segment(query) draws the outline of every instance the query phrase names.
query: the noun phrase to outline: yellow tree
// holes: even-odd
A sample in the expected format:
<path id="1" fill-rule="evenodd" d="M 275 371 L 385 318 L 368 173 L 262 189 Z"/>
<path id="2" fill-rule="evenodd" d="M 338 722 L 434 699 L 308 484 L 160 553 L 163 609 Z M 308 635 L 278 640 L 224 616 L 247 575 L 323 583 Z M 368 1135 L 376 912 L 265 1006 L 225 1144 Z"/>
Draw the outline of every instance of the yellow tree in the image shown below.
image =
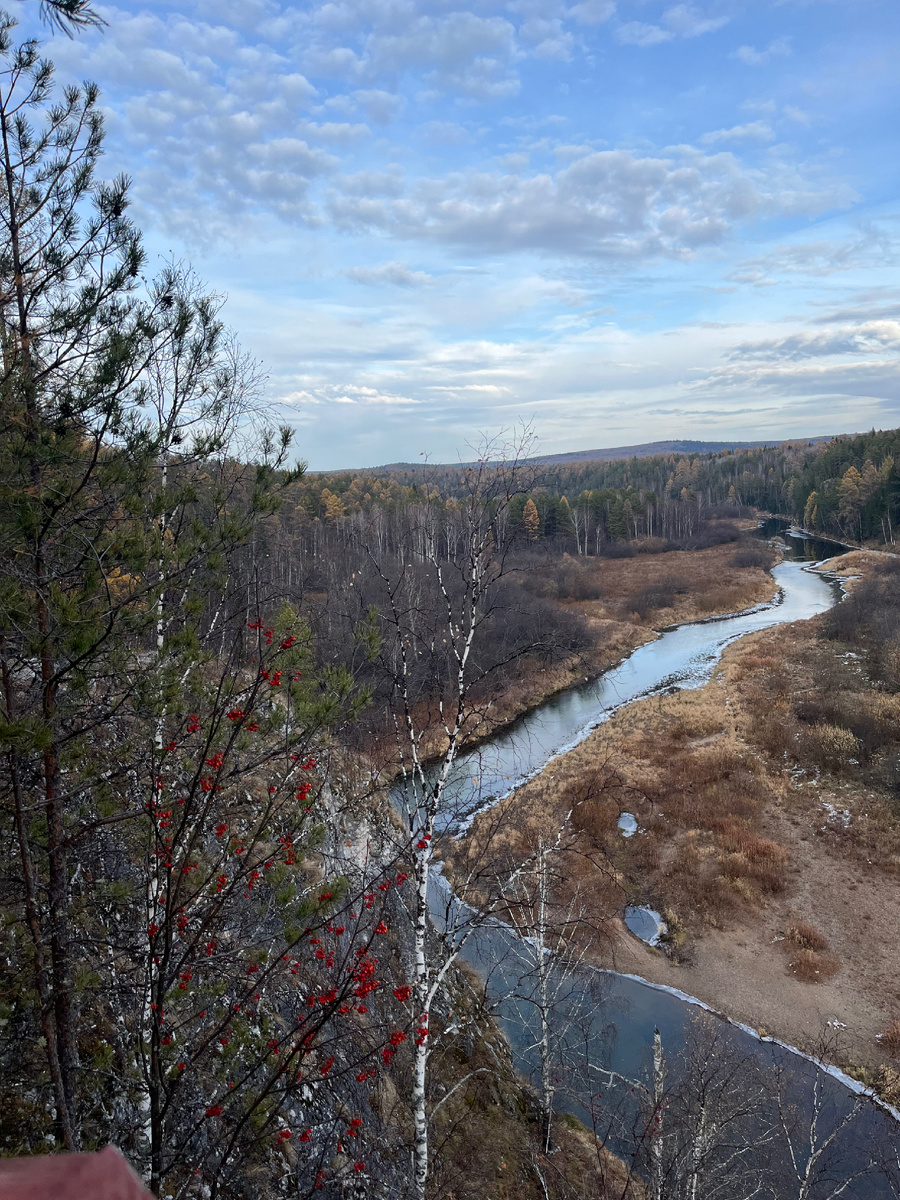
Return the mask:
<path id="1" fill-rule="evenodd" d="M 533 500 L 529 498 L 526 503 L 523 512 L 523 523 L 526 535 L 529 539 L 533 541 L 538 539 L 540 532 L 540 517 L 536 506 Z"/>
<path id="2" fill-rule="evenodd" d="M 844 474 L 838 486 L 839 508 L 840 514 L 847 522 L 847 526 L 850 532 L 855 532 L 858 525 L 859 512 L 863 502 L 860 474 L 856 467 L 850 466 Z"/>
<path id="3" fill-rule="evenodd" d="M 324 514 L 326 522 L 330 524 L 335 524 L 339 519 L 345 515 L 345 507 L 339 495 L 333 493 L 327 488 L 323 488 L 321 498 L 324 508 Z"/>
<path id="4" fill-rule="evenodd" d="M 816 527 L 818 519 L 818 503 L 819 499 L 817 491 L 813 490 L 809 495 L 806 501 L 803 518 L 805 527 L 811 529 Z"/>

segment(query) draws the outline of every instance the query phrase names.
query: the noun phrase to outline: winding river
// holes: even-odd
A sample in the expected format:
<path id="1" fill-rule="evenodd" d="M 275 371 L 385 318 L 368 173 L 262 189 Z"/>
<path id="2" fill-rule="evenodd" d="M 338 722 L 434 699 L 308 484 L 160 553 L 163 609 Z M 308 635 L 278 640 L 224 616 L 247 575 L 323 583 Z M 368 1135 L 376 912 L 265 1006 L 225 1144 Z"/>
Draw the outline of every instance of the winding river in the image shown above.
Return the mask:
<path id="1" fill-rule="evenodd" d="M 735 615 L 669 629 L 600 677 L 556 696 L 456 762 L 446 794 L 447 830 L 461 831 L 470 815 L 510 792 L 581 741 L 625 703 L 669 689 L 699 687 L 708 681 L 725 646 L 747 633 L 811 617 L 828 609 L 840 596 L 839 584 L 807 569 L 810 559 L 844 551 L 842 547 L 785 537 L 789 557 L 772 570 L 780 591 L 774 601 Z M 560 1104 L 591 1125 L 587 1092 L 615 1095 L 614 1073 L 633 1079 L 647 1079 L 654 1029 L 660 1030 L 664 1052 L 674 1056 L 684 1046 L 692 1016 L 703 1006 L 691 997 L 632 976 L 585 968 L 564 982 L 555 1012 L 556 1036 L 562 1044 L 570 1034 L 581 1042 L 580 1055 L 594 1081 L 559 1094 Z M 859 1086 L 838 1072 L 826 1071 L 798 1053 L 730 1021 L 725 1032 L 740 1053 L 769 1065 L 777 1061 L 789 1078 L 790 1097 L 807 1128 L 815 1091 L 823 1105 L 818 1131 L 837 1130 L 828 1159 L 847 1180 L 866 1163 L 874 1146 L 900 1145 L 897 1122 L 891 1114 L 872 1102 L 865 1102 L 844 1129 L 841 1124 L 858 1099 Z M 462 954 L 480 972 L 498 1006 L 520 1071 L 534 1076 L 537 1066 L 533 1009 L 529 1000 L 535 953 L 500 922 L 470 930 Z M 886 1200 L 897 1195 L 883 1173 L 867 1171 L 839 1192 L 847 1200 Z M 438 873 L 431 892 L 434 923 L 447 930 L 448 909 L 455 913 L 449 925 L 465 931 L 465 912 Z M 838 1195 L 836 1191 L 812 1189 L 808 1197 Z M 628 1108 L 627 1094 L 613 1103 Z M 608 1138 L 614 1149 L 618 1139 L 613 1131 Z"/>
<path id="2" fill-rule="evenodd" d="M 784 561 L 772 570 L 780 591 L 775 601 L 735 615 L 674 627 L 642 646 L 604 675 L 554 696 L 480 746 L 456 759 L 444 796 L 447 812 L 469 814 L 510 793 L 527 779 L 541 772 L 548 762 L 572 749 L 623 705 L 669 688 L 696 688 L 706 684 L 725 647 L 743 635 L 783 623 L 809 618 L 832 607 L 839 594 L 838 585 L 808 571 L 800 561 Z"/>

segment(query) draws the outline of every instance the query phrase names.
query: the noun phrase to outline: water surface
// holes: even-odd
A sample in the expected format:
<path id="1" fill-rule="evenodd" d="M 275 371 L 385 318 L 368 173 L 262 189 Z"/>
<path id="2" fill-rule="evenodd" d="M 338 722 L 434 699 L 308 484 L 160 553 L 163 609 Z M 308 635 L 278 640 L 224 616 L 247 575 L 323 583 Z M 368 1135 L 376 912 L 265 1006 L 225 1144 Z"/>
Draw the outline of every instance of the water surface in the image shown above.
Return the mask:
<path id="1" fill-rule="evenodd" d="M 712 619 L 670 629 L 641 647 L 604 675 L 549 698 L 541 707 L 510 725 L 483 745 L 460 756 L 453 767 L 444 798 L 445 824 L 452 827 L 542 770 L 549 761 L 573 748 L 623 705 L 668 688 L 697 688 L 707 683 L 724 647 L 743 635 L 786 622 L 809 618 L 830 608 L 837 597 L 837 585 L 806 569 L 801 562 L 785 561 L 772 570 L 780 591 L 775 601 L 730 617 Z"/>

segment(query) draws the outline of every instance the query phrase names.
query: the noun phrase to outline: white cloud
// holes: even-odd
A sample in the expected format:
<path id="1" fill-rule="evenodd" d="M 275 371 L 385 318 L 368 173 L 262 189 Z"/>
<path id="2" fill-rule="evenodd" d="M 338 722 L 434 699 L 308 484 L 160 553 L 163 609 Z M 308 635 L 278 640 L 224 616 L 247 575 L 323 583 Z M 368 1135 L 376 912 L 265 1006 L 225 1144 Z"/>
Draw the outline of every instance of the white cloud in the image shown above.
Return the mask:
<path id="1" fill-rule="evenodd" d="M 616 40 L 623 44 L 627 44 L 645 47 L 672 40 L 676 35 L 670 30 L 665 30 L 658 26 L 642 22 L 632 21 L 620 25 L 615 32 Z"/>
<path id="2" fill-rule="evenodd" d="M 676 34 L 683 37 L 694 37 L 718 30 L 728 23 L 730 19 L 728 16 L 711 17 L 705 16 L 691 5 L 681 3 L 664 10 L 662 21 L 665 25 Z"/>
<path id="3" fill-rule="evenodd" d="M 369 135 L 370 131 L 368 126 L 362 123 L 305 121 L 298 124 L 298 132 L 302 132 L 305 136 L 336 145 L 351 145 L 359 142 Z"/>
<path id="4" fill-rule="evenodd" d="M 773 40 L 761 51 L 750 45 L 742 45 L 734 52 L 734 56 L 748 66 L 761 66 L 770 62 L 774 58 L 791 56 L 792 50 L 789 37 L 782 37 Z"/>
<path id="5" fill-rule="evenodd" d="M 570 9 L 568 14 L 580 23 L 590 25 L 603 23 L 608 20 L 615 14 L 616 6 L 613 0 L 583 0 L 583 2 L 576 5 Z"/>
<path id="6" fill-rule="evenodd" d="M 400 318 L 396 310 L 325 312 L 311 305 L 284 313 L 285 367 L 276 380 L 276 393 L 308 396 L 293 419 L 302 427 L 305 452 L 319 468 L 371 464 L 414 458 L 425 449 L 436 462 L 452 461 L 476 429 L 493 428 L 533 414 L 548 449 L 575 449 L 604 444 L 626 444 L 663 436 L 745 438 L 843 431 L 890 424 L 898 404 L 897 351 L 884 345 L 894 331 L 878 331 L 872 351 L 803 359 L 734 357 L 737 348 L 804 338 L 810 328 L 781 329 L 771 324 L 697 322 L 648 333 L 615 326 L 608 312 L 581 313 L 581 322 L 554 328 L 553 322 L 527 335 L 487 336 L 483 321 L 475 321 L 473 337 L 447 338 L 445 325 L 426 316 L 441 294 L 431 289 L 413 299 L 417 319 Z M 310 352 L 299 376 L 295 352 L 297 327 L 305 330 Z M 546 290 L 549 281 L 523 275 L 515 284 L 520 289 Z M 414 407 L 395 400 L 418 400 Z M 375 396 L 354 389 L 370 387 Z"/>
<path id="7" fill-rule="evenodd" d="M 631 260 L 662 255 L 684 257 L 704 246 L 721 242 L 738 221 L 756 216 L 821 211 L 848 198 L 841 185 L 808 185 L 800 174 L 775 161 L 766 171 L 745 169 L 731 154 L 704 155 L 686 146 L 669 158 L 643 157 L 625 149 L 589 153 L 554 173 L 526 177 L 469 171 L 419 181 L 400 197 L 381 199 L 371 194 L 352 196 L 344 189 L 333 189 L 328 205 L 332 220 L 345 231 L 378 230 L 394 236 L 453 244 L 489 253 L 521 250 Z"/>
<path id="8" fill-rule="evenodd" d="M 405 407 L 421 405 L 421 401 L 401 394 L 385 392 L 371 386 L 348 384 L 325 385 L 313 391 L 302 390 L 293 392 L 281 398 L 280 403 L 294 406 L 331 404 L 354 405 L 365 407 L 381 406 L 394 407 L 398 406 Z"/>
<path id="9" fill-rule="evenodd" d="M 378 89 L 363 89 L 353 92 L 353 98 L 363 109 L 370 120 L 377 124 L 386 125 L 396 119 L 403 110 L 405 103 L 401 96 Z"/>
<path id="10" fill-rule="evenodd" d="M 200 254 L 199 269 L 231 297 L 227 316 L 272 371 L 272 392 L 295 404 L 306 452 L 319 466 L 327 452 L 336 465 L 414 457 L 423 446 L 451 459 L 473 429 L 535 411 L 556 446 L 646 440 L 646 429 L 684 436 L 717 428 L 727 437 L 747 437 L 763 419 L 789 434 L 878 424 L 897 387 L 897 295 L 840 292 L 842 271 L 860 288 L 896 259 L 885 180 L 871 147 L 882 127 L 859 116 L 857 140 L 840 145 L 846 124 L 830 119 L 871 94 L 869 60 L 852 59 L 838 101 L 816 38 L 795 37 L 796 65 L 787 62 L 791 42 L 771 26 L 772 6 L 737 5 L 733 0 L 637 0 L 617 6 L 610 0 L 318 0 L 293 8 L 288 0 L 181 0 L 115 0 L 106 32 L 52 45 L 62 79 L 95 77 L 105 90 L 110 135 L 103 169 L 134 175 L 137 220 L 149 230 L 148 251 Z M 744 39 L 736 61 L 766 70 L 745 106 L 726 76 L 741 68 L 687 40 L 715 34 L 740 10 Z M 618 40 L 640 46 L 667 45 L 673 70 L 619 74 L 603 66 Z M 852 219 L 882 227 L 858 232 L 842 217 L 788 236 L 784 226 L 855 198 L 841 178 L 857 180 L 862 196 Z M 680 128 L 710 129 L 698 145 L 655 150 Z M 686 318 L 653 334 L 640 331 L 675 310 Z M 728 274 L 767 292 L 722 287 Z M 812 294 L 809 320 L 786 318 Z M 792 145 L 769 146 L 788 127 Z M 613 300 L 625 331 L 611 324 Z"/>
<path id="11" fill-rule="evenodd" d="M 782 338 L 741 344 L 734 348 L 729 357 L 733 359 L 786 360 L 795 361 L 817 357 L 866 353 L 887 350 L 900 350 L 900 322 L 893 320 L 879 320 L 838 328 L 824 332 L 799 332 Z"/>
<path id="12" fill-rule="evenodd" d="M 742 142 L 764 142 L 774 140 L 775 135 L 771 127 L 766 122 L 759 121 L 709 132 L 699 139 L 702 145 L 711 145 L 725 141 Z"/>
<path id="13" fill-rule="evenodd" d="M 406 288 L 422 286 L 432 281 L 432 277 L 423 271 L 412 271 L 405 263 L 392 261 L 373 268 L 351 268 L 346 271 L 347 276 L 357 282 L 370 286 L 376 286 L 388 284 Z"/>
<path id="14" fill-rule="evenodd" d="M 896 358 L 833 364 L 810 363 L 799 365 L 745 365 L 717 368 L 691 386 L 697 390 L 719 392 L 736 389 L 743 392 L 764 390 L 784 395 L 808 395 L 833 398 L 864 397 L 895 403 L 900 396 Z M 867 422 L 857 417 L 856 429 Z"/>
<path id="15" fill-rule="evenodd" d="M 616 29 L 616 38 L 621 43 L 646 47 L 673 40 L 677 37 L 692 38 L 721 29 L 731 19 L 727 16 L 709 17 L 691 5 L 682 3 L 668 7 L 663 13 L 659 25 L 636 21 L 625 22 Z"/>
<path id="16" fill-rule="evenodd" d="M 537 58 L 567 61 L 571 59 L 575 40 L 571 34 L 564 30 L 562 21 L 558 18 L 549 20 L 545 18 L 531 18 L 519 26 L 519 36 L 524 42 L 533 44 L 532 52 Z"/>
<path id="17" fill-rule="evenodd" d="M 411 69 L 424 73 L 432 86 L 477 98 L 496 97 L 515 94 L 520 83 L 511 69 L 518 56 L 514 26 L 500 16 L 482 17 L 471 12 L 459 11 L 440 17 L 420 15 L 407 22 L 396 32 L 373 31 L 366 41 L 364 53 L 357 61 L 356 69 L 360 77 L 373 78 L 398 75 Z"/>
<path id="18" fill-rule="evenodd" d="M 391 170 L 363 170 L 342 176 L 337 182 L 343 194 L 360 197 L 400 197 L 404 190 L 404 179 L 398 167 Z"/>
<path id="19" fill-rule="evenodd" d="M 812 122 L 809 114 L 805 111 L 791 105 L 786 105 L 783 111 L 786 118 L 802 126 L 810 126 Z"/>
<path id="20" fill-rule="evenodd" d="M 896 318 L 900 319 L 900 301 L 894 302 L 885 302 L 882 296 L 875 298 L 869 294 L 861 298 L 857 304 L 835 310 L 816 318 L 815 324 L 828 324 L 852 321 L 880 320 Z M 897 295 L 896 291 L 892 294 Z"/>
<path id="21" fill-rule="evenodd" d="M 768 116 L 775 116 L 778 107 L 775 101 L 771 99 L 762 99 L 754 98 L 744 101 L 741 105 L 742 110 Z"/>
<path id="22" fill-rule="evenodd" d="M 757 284 L 770 282 L 771 275 L 790 275 L 826 276 L 845 271 L 891 267 L 897 260 L 896 240 L 884 230 L 871 225 L 856 235 L 840 241 L 819 240 L 778 246 L 766 253 L 743 259 L 729 275 L 734 282 Z"/>

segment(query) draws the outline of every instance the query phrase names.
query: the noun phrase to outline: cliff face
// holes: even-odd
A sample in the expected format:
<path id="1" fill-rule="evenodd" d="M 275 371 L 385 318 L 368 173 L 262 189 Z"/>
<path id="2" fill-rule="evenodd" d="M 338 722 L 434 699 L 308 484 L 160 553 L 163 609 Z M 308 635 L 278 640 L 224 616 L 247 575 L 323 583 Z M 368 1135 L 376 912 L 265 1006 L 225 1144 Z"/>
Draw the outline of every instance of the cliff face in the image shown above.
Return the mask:
<path id="1" fill-rule="evenodd" d="M 429 1014 L 430 1056 L 427 1083 L 431 1120 L 432 1172 L 429 1193 L 450 1200 L 480 1200 L 492 1196 L 516 1196 L 526 1200 L 568 1200 L 579 1195 L 637 1197 L 643 1194 L 619 1161 L 603 1149 L 597 1138 L 571 1118 L 561 1118 L 554 1134 L 554 1152 L 549 1159 L 541 1151 L 541 1119 L 533 1088 L 515 1072 L 509 1042 L 491 1011 L 480 977 L 461 960 L 449 970 L 446 983 Z M 408 1041 L 399 1044 L 375 1079 L 349 1087 L 346 1102 L 365 1117 L 358 1144 L 367 1147 L 367 1183 L 360 1195 L 411 1195 L 412 1061 Z M 362 811 L 351 812 L 329 795 L 328 838 L 322 850 L 322 865 L 329 876 L 344 875 L 352 884 L 380 873 L 397 879 L 395 839 L 399 820 L 384 793 Z M 354 1039 L 336 1052 L 338 1063 L 348 1069 L 354 1057 L 397 1020 L 396 992 L 407 980 L 413 948 L 411 920 L 403 887 L 388 889 L 382 913 L 389 932 L 380 939 L 376 959 L 381 985 L 367 997 L 368 1011 L 359 1018 Z M 327 1129 L 335 1109 L 335 1097 L 323 1094 L 311 1098 L 303 1119 Z M 327 1165 L 332 1178 L 348 1188 L 348 1149 L 344 1147 Z M 433 929 L 431 949 L 437 957 L 439 934 Z M 287 1143 L 292 1160 L 299 1148 Z"/>

